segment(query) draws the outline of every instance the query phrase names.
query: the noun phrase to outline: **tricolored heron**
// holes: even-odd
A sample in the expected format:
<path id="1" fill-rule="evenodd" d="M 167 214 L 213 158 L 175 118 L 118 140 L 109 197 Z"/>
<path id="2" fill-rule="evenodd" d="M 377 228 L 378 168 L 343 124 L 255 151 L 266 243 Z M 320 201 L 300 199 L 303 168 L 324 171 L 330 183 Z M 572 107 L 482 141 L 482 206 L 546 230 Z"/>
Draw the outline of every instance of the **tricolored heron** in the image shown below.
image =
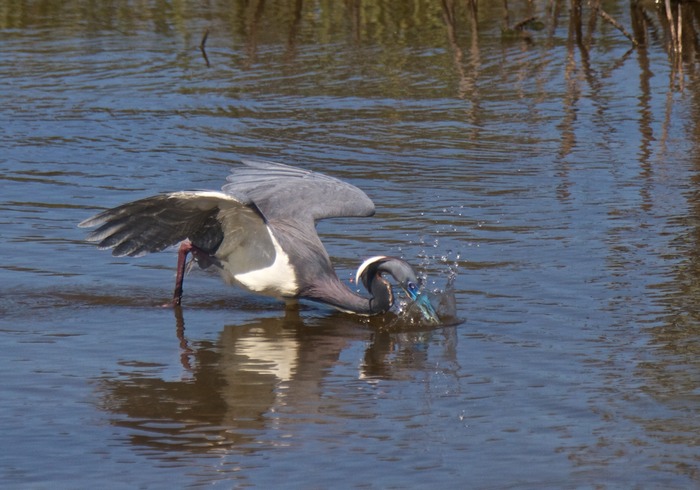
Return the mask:
<path id="1" fill-rule="evenodd" d="M 408 263 L 396 257 L 378 256 L 367 259 L 358 269 L 356 279 L 364 285 L 371 297 L 361 296 L 352 291 L 337 277 L 329 257 L 316 232 L 315 222 L 324 218 L 370 216 L 374 214 L 374 204 L 366 194 L 356 187 L 326 175 L 268 161 L 244 160 L 244 166 L 235 167 L 221 191 L 185 191 L 162 194 L 131 202 L 102 212 L 80 223 L 81 227 L 99 227 L 88 234 L 87 239 L 106 249 L 111 248 L 113 256 L 139 256 L 180 243 L 173 305 L 180 305 L 187 257 L 190 252 L 200 268 L 217 267 L 226 283 L 238 285 L 250 291 L 287 300 L 306 299 L 326 304 L 342 311 L 363 315 L 374 315 L 389 312 L 395 300 L 391 285 L 383 274 L 391 275 L 418 307 L 427 321 L 438 324 L 439 320 L 426 294 L 420 290 L 416 274 Z"/>

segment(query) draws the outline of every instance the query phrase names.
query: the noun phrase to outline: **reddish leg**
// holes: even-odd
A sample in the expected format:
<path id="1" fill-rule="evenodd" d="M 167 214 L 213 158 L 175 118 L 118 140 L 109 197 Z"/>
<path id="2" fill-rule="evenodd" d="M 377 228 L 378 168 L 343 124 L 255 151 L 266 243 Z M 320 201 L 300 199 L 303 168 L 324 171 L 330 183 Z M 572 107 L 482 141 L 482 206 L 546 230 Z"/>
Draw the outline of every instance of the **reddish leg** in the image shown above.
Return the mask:
<path id="1" fill-rule="evenodd" d="M 189 240 L 185 240 L 180 245 L 178 253 L 178 260 L 176 278 L 176 283 L 172 302 L 173 306 L 180 306 L 183 292 L 183 281 L 184 279 L 187 256 L 194 248 Z"/>

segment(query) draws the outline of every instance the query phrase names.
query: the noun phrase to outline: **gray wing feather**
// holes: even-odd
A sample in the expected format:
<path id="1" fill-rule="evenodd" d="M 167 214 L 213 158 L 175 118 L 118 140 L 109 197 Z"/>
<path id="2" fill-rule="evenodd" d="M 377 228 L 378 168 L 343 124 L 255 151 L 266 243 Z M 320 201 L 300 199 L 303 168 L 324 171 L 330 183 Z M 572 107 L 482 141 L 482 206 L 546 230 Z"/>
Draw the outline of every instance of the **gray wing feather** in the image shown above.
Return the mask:
<path id="1" fill-rule="evenodd" d="M 112 248 L 114 256 L 138 256 L 159 251 L 188 239 L 199 248 L 212 254 L 235 257 L 245 270 L 267 266 L 274 260 L 275 251 L 263 220 L 276 220 L 293 230 L 306 230 L 300 235 L 308 241 L 314 238 L 317 248 L 324 249 L 313 231 L 315 221 L 325 218 L 353 216 L 371 216 L 374 212 L 374 204 L 364 192 L 349 184 L 322 174 L 268 161 L 244 160 L 244 166 L 234 168 L 222 192 L 204 191 L 180 192 L 158 195 L 128 203 L 102 212 L 80 223 L 81 227 L 97 227 L 86 238 L 102 248 Z"/>
<path id="2" fill-rule="evenodd" d="M 246 204 L 254 204 L 267 219 L 277 219 L 301 221 L 306 220 L 314 222 L 321 219 L 335 217 L 372 216 L 375 210 L 374 203 L 363 191 L 352 185 L 322 174 L 268 161 L 258 160 L 243 160 L 244 166 L 234 168 L 227 179 L 229 183 L 223 186 L 223 192 Z"/>
<path id="3" fill-rule="evenodd" d="M 99 248 L 113 248 L 113 256 L 137 256 L 160 251 L 185 239 L 189 239 L 197 246 L 205 251 L 214 252 L 223 239 L 222 221 L 219 216 L 222 208 L 230 209 L 235 206 L 241 214 L 262 223 L 261 219 L 254 211 L 225 194 L 216 192 L 177 192 L 154 196 L 125 204 L 102 212 L 80 223 L 80 227 L 99 227 L 88 234 L 87 241 L 98 242 Z M 236 214 L 227 213 L 230 222 Z"/>

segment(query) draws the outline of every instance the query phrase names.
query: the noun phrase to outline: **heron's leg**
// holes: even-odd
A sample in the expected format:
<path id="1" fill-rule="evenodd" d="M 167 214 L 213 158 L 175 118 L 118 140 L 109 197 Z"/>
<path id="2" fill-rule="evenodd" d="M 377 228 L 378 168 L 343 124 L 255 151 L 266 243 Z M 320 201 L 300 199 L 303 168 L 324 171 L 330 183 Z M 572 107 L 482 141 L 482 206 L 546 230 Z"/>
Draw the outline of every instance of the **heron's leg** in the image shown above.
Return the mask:
<path id="1" fill-rule="evenodd" d="M 194 248 L 189 240 L 185 240 L 181 244 L 178 251 L 178 258 L 175 289 L 172 302 L 173 306 L 179 306 L 181 303 L 181 299 L 183 291 L 183 284 L 186 266 L 187 256 Z"/>
<path id="2" fill-rule="evenodd" d="M 183 283 L 186 270 L 188 266 L 187 261 L 187 255 L 192 254 L 194 261 L 198 263 L 201 268 L 208 268 L 211 264 L 216 263 L 216 259 L 212 255 L 193 244 L 187 239 L 180 244 L 178 252 L 178 259 L 175 289 L 173 295 L 172 306 L 181 306 L 181 299 L 183 292 Z"/>
<path id="3" fill-rule="evenodd" d="M 300 305 L 297 299 L 287 298 L 283 301 L 285 301 L 285 310 L 288 312 L 298 312 L 300 309 Z"/>

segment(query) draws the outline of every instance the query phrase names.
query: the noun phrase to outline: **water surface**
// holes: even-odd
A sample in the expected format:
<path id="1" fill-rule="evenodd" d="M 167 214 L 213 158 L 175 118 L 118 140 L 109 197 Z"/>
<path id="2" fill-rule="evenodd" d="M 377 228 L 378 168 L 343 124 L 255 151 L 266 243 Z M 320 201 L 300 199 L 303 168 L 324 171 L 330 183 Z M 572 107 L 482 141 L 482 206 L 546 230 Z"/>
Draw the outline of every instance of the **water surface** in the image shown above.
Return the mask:
<path id="1" fill-rule="evenodd" d="M 695 43 L 685 38 L 682 56 L 673 55 L 665 14 L 652 5 L 606 2 L 606 10 L 647 46 L 636 48 L 617 29 L 599 21 L 591 31 L 587 7 L 579 24 L 564 2 L 517 2 L 505 17 L 502 5 L 480 5 L 476 15 L 465 6 L 428 2 L 223 2 L 201 7 L 192 2 L 64 2 L 53 4 L 18 2 L 0 12 L 0 229 L 4 244 L 0 272 L 1 407 L 0 481 L 10 487 L 219 487 L 382 488 L 458 484 L 475 488 L 647 487 L 686 488 L 699 485 L 700 401 L 698 331 L 698 85 Z M 325 221 L 318 228 L 342 279 L 349 280 L 365 257 L 382 254 L 402 255 L 425 274 L 429 288 L 442 290 L 453 273 L 460 324 L 433 329 L 390 329 L 308 303 L 294 316 L 278 302 L 225 287 L 212 275 L 196 271 L 187 278 L 182 314 L 158 307 L 172 292 L 175 251 L 135 259 L 115 258 L 86 242 L 76 224 L 100 209 L 163 191 L 218 188 L 238 158 L 267 158 L 334 175 L 363 188 L 378 205 L 375 218 Z M 501 29 L 535 14 L 545 27 L 513 35 Z M 693 5 L 682 5 L 687 34 L 697 21 Z M 206 59 L 199 46 L 206 31 Z"/>

